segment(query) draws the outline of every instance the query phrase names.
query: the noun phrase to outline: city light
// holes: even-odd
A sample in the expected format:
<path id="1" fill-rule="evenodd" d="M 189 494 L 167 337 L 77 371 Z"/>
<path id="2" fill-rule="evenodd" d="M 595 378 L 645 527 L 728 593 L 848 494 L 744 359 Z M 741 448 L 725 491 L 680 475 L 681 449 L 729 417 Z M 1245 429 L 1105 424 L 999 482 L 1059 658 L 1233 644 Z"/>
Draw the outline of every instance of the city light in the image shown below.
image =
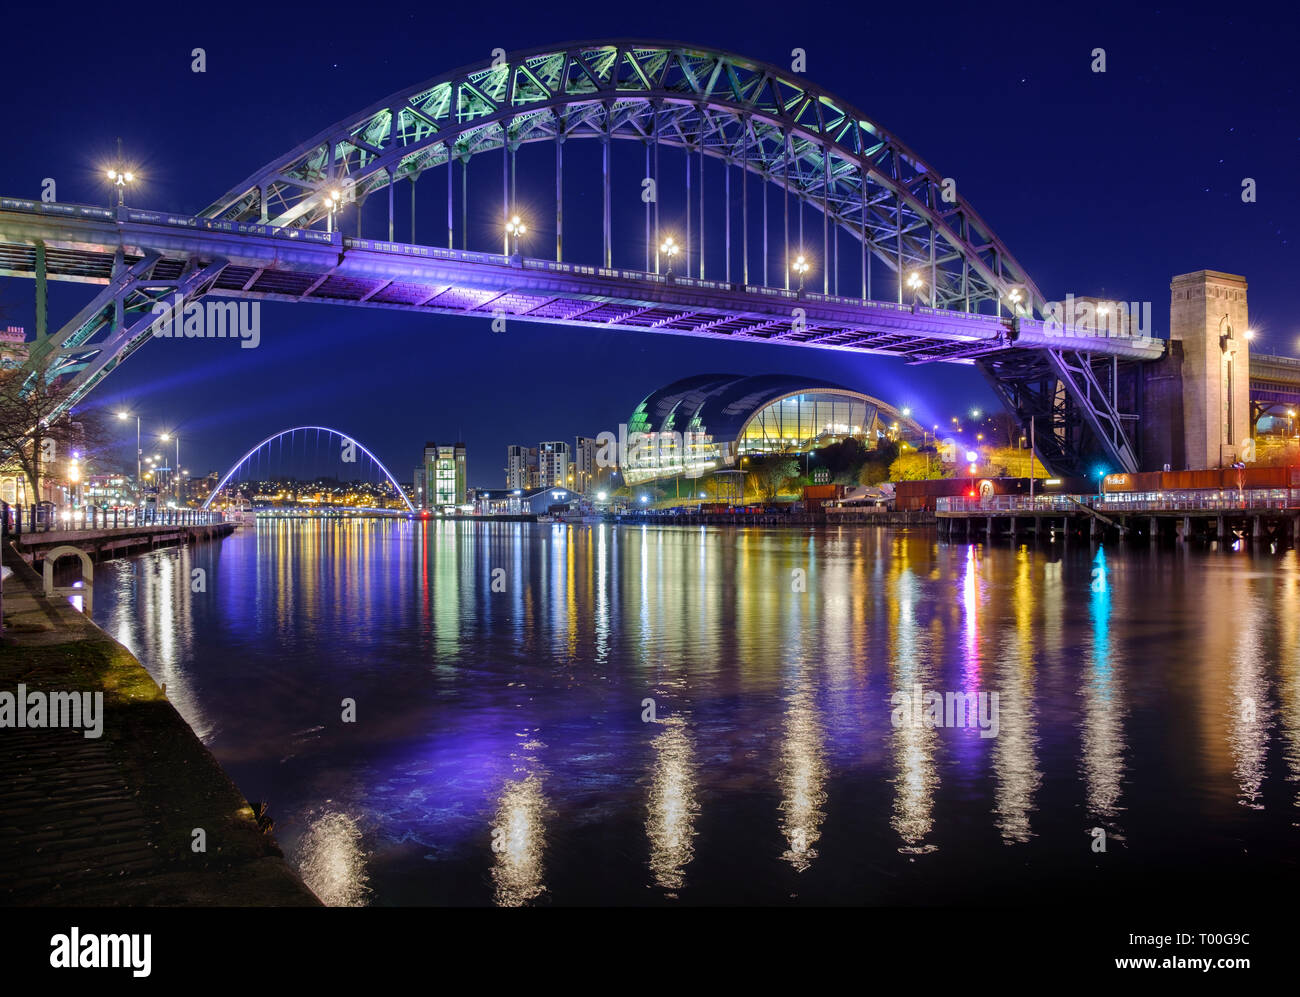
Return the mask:
<path id="1" fill-rule="evenodd" d="M 672 275 L 672 262 L 673 258 L 677 253 L 679 248 L 672 236 L 667 236 L 660 247 L 660 251 L 667 257 L 668 263 L 668 267 L 667 271 L 668 275 Z"/>
<path id="2" fill-rule="evenodd" d="M 519 255 L 519 250 L 520 240 L 527 230 L 526 226 L 518 214 L 511 217 L 505 227 L 505 231 L 508 239 L 513 238 L 514 242 L 514 251 L 513 255 Z"/>
<path id="3" fill-rule="evenodd" d="M 810 266 L 804 255 L 800 253 L 792 264 L 792 268 L 799 276 L 799 289 L 802 290 L 804 285 L 804 276 L 809 271 Z"/>

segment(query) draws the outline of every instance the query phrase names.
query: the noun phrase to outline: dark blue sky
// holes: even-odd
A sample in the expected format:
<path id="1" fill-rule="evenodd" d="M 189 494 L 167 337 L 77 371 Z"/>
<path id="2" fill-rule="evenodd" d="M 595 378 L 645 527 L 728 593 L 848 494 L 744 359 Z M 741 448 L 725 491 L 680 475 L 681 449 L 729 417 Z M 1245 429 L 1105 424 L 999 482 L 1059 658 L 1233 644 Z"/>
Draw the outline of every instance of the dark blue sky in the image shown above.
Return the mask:
<path id="1" fill-rule="evenodd" d="M 1256 349 L 1296 353 L 1300 323 L 1291 300 L 1296 279 L 1300 126 L 1296 90 L 1297 14 L 1270 6 L 1208 7 L 1199 15 L 1167 6 L 983 5 L 739 5 L 700 1 L 689 4 L 431 5 L 421 10 L 314 6 L 278 16 L 254 6 L 234 34 L 203 6 L 169 7 L 156 28 L 149 10 L 106 4 L 88 16 L 5 13 L 5 154 L 0 157 L 0 194 L 38 198 L 43 178 L 56 178 L 60 201 L 108 203 L 99 175 L 119 136 L 147 179 L 131 203 L 194 213 L 264 164 L 333 122 L 404 87 L 491 54 L 570 40 L 636 37 L 681 40 L 788 66 L 792 46 L 807 49 L 807 78 L 880 122 L 958 186 L 1051 299 L 1071 292 L 1153 302 L 1155 327 L 1165 332 L 1171 275 L 1209 267 L 1247 276 Z M 95 390 L 87 403 L 138 408 L 148 429 L 180 429 L 183 465 L 197 473 L 223 469 L 256 441 L 292 424 L 321 423 L 355 434 L 405 480 L 426 439 L 467 440 L 471 485 L 501 485 L 506 446 L 616 429 L 643 396 L 667 381 L 702 371 L 788 371 L 832 379 L 915 409 L 920 419 L 937 421 L 993 399 L 974 370 L 802 349 L 512 323 L 506 333 L 489 338 L 477 320 L 341 307 L 264 303 L 261 348 L 242 351 L 229 342 L 151 342 Z M 32 282 L 4 279 L 0 295 L 6 321 L 33 327 Z M 89 298 L 91 287 L 54 285 L 50 321 L 60 326 Z M 576 215 L 599 210 L 594 186 L 583 200 L 574 168 L 566 207 Z M 424 202 L 433 236 L 441 206 L 434 183 Z M 190 72 L 190 49 L 207 49 L 208 73 Z M 1090 72 L 1091 50 L 1106 48 L 1107 73 Z M 1258 181 L 1258 202 L 1240 201 L 1244 177 Z M 484 250 L 499 204 L 484 205 Z"/>

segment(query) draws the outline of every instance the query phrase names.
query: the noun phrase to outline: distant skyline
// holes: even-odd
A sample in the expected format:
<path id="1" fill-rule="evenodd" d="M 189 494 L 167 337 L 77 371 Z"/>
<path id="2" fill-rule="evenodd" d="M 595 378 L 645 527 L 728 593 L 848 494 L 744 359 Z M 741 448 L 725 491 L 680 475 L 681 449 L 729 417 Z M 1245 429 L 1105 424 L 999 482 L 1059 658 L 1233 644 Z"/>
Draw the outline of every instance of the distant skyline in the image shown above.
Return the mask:
<path id="1" fill-rule="evenodd" d="M 405 86 L 491 55 L 577 39 L 666 38 L 788 66 L 792 46 L 807 50 L 806 78 L 888 128 L 960 188 L 1049 298 L 1091 294 L 1152 304 L 1155 329 L 1167 334 L 1170 277 L 1203 268 L 1238 273 L 1247 278 L 1255 349 L 1296 355 L 1300 329 L 1293 307 L 1300 152 L 1293 37 L 1261 15 L 1209 8 L 1202 14 L 1137 4 L 1077 11 L 1038 6 L 989 12 L 968 6 L 835 11 L 834 21 L 729 5 L 693 4 L 686 20 L 680 8 L 568 4 L 561 10 L 507 4 L 487 25 L 480 10 L 441 8 L 348 25 L 327 11 L 294 27 L 294 45 L 278 45 L 260 32 L 223 36 L 202 10 L 179 9 L 154 23 L 148 11 L 103 9 L 53 26 L 45 13 L 5 13 L 8 38 L 57 39 L 57 47 L 14 43 L 6 54 L 8 153 L 0 159 L 0 195 L 39 198 L 45 178 L 57 180 L 59 201 L 108 204 L 102 171 L 119 137 L 143 179 L 128 203 L 192 213 L 315 132 Z M 428 440 L 467 442 L 470 486 L 501 487 L 508 446 L 616 431 L 646 394 L 681 377 L 710 371 L 785 372 L 838 382 L 912 411 L 924 425 L 997 403 L 975 369 L 809 349 L 529 324 L 514 320 L 498 335 L 477 320 L 380 310 L 264 302 L 260 347 L 246 351 L 227 341 L 150 342 L 90 394 L 84 405 L 136 410 L 146 429 L 180 433 L 183 465 L 196 475 L 225 470 L 257 441 L 291 425 L 324 424 L 354 435 L 405 481 Z M 0 279 L 0 325 L 34 326 L 32 281 Z M 567 207 L 576 220 L 572 257 L 598 262 L 580 219 L 599 210 L 596 190 L 579 191 L 576 169 Z M 93 285 L 51 284 L 50 327 L 58 329 L 91 298 Z M 480 240 L 500 240 L 489 174 L 472 200 Z M 436 178 L 417 207 L 419 231 L 438 232 Z M 623 173 L 619 212 L 636 211 L 636 178 Z M 207 73 L 190 72 L 190 51 L 206 51 Z M 1106 49 L 1107 72 L 1092 73 L 1090 53 Z M 520 178 L 524 191 L 551 181 L 541 172 Z M 1257 183 L 1256 203 L 1240 198 L 1246 177 Z M 134 427 L 121 435 L 124 456 L 134 449 Z"/>

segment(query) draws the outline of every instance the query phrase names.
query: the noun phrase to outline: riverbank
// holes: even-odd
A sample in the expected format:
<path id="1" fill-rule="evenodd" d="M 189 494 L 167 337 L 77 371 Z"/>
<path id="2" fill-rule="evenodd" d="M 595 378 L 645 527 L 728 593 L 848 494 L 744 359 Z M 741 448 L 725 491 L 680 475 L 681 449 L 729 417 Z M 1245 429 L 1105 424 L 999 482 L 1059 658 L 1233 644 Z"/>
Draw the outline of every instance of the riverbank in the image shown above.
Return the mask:
<path id="1" fill-rule="evenodd" d="M 67 692 L 102 692 L 102 737 L 86 737 L 83 729 L 2 726 L 0 737 L 0 902 L 10 905 L 128 906 L 147 905 L 319 905 L 319 901 L 288 866 L 273 838 L 262 830 L 249 804 L 139 662 L 63 598 L 41 597 L 39 577 L 12 548 L 5 548 L 4 563 L 14 572 L 3 581 L 4 639 L 0 646 L 0 693 Z M 196 853 L 194 829 L 203 829 L 207 849 Z"/>

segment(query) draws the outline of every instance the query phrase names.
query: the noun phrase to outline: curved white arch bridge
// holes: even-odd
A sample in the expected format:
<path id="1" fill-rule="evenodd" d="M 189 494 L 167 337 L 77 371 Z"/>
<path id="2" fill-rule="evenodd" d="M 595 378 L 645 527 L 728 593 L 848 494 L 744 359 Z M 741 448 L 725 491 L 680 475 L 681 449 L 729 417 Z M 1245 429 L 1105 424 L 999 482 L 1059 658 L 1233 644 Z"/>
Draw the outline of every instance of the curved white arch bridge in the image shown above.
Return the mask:
<path id="1" fill-rule="evenodd" d="M 1044 298 L 1025 271 L 955 186 L 873 119 L 793 73 L 722 51 L 670 43 L 621 40 L 549 47 L 484 60 L 406 88 L 342 119 L 238 183 L 196 217 L 125 207 L 114 210 L 0 198 L 0 274 L 107 284 L 79 315 L 32 351 L 65 386 L 64 407 L 71 406 L 153 334 L 159 308 L 181 295 L 192 308 L 205 296 L 337 303 L 479 317 L 484 332 L 499 318 L 724 338 L 976 365 L 1025 424 L 1035 417 L 1039 452 L 1059 474 L 1085 473 L 1099 460 L 1116 469 L 1136 470 L 1139 458 L 1130 430 L 1140 400 L 1135 369 L 1164 353 L 1161 340 L 1126 336 L 1063 336 L 1044 319 Z M 574 216 L 574 160 L 600 208 Z M 593 141 L 591 156 L 565 155 L 570 139 Z M 510 235 L 517 216 L 526 232 Z"/>
<path id="2" fill-rule="evenodd" d="M 415 508 L 401 486 L 382 462 L 368 449 L 353 437 L 328 427 L 311 425 L 290 428 L 271 435 L 248 450 L 223 476 L 204 502 L 202 509 L 207 510 L 212 502 L 225 488 L 239 470 L 249 465 L 250 460 L 261 451 L 269 449 L 271 445 L 288 437 L 292 440 L 295 434 L 302 432 L 324 433 L 341 443 L 341 454 L 347 454 L 349 446 L 361 451 L 384 476 L 397 495 L 401 497 L 409 512 L 416 513 Z M 341 456 L 341 461 L 348 458 Z"/>

